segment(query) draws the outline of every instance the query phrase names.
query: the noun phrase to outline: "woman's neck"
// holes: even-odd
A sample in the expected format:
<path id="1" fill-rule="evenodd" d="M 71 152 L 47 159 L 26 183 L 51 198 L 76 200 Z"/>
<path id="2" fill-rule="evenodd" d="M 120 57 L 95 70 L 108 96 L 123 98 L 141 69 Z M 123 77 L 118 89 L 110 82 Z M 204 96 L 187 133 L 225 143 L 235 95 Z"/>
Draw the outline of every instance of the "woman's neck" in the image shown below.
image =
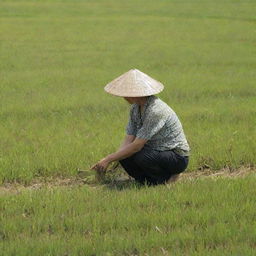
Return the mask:
<path id="1" fill-rule="evenodd" d="M 143 108 L 147 101 L 148 97 L 141 97 L 137 99 L 136 102 L 141 108 Z"/>

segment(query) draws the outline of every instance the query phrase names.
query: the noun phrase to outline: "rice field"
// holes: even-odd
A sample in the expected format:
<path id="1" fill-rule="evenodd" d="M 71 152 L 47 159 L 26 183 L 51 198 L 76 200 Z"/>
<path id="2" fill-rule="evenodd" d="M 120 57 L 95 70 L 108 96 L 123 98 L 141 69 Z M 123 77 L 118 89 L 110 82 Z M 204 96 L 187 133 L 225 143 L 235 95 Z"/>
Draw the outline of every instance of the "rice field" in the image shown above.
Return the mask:
<path id="1" fill-rule="evenodd" d="M 189 171 L 195 170 L 207 164 L 213 169 L 218 169 L 228 166 L 234 168 L 244 165 L 255 165 L 256 135 L 255 88 L 255 39 L 255 1 L 162 1 L 158 3 L 154 1 L 51 1 L 39 2 L 31 1 L 1 1 L 0 15 L 1 19 L 1 50 L 0 54 L 1 99 L 0 150 L 1 154 L 0 181 L 13 181 L 28 182 L 37 176 L 74 175 L 78 168 L 86 169 L 106 154 L 116 150 L 123 138 L 128 117 L 129 106 L 120 98 L 107 95 L 103 90 L 104 85 L 119 75 L 135 67 L 164 83 L 165 89 L 159 96 L 176 111 L 183 124 L 184 129 L 192 149 Z"/>
<path id="2" fill-rule="evenodd" d="M 121 98 L 107 95 L 102 88 L 111 80 L 132 68 L 137 68 L 163 83 L 166 89 L 158 96 L 175 110 L 179 117 L 192 150 L 188 172 L 206 168 L 217 171 L 225 168 L 234 171 L 239 168 L 255 168 L 256 160 L 256 57 L 255 41 L 256 3 L 252 0 L 200 0 L 196 1 L 110 0 L 48 0 L 44 1 L 22 0 L 0 0 L 0 184 L 17 183 L 28 185 L 39 179 L 70 178 L 76 176 L 79 170 L 87 170 L 97 161 L 118 148 L 124 136 L 130 106 Z M 255 255 L 255 174 L 245 178 L 229 179 L 202 179 L 186 182 L 179 182 L 172 187 L 138 188 L 135 184 L 123 190 L 112 189 L 107 186 L 83 186 L 48 188 L 11 193 L 0 194 L 0 255 L 191 255 Z"/>
<path id="3" fill-rule="evenodd" d="M 177 183 L 173 186 L 145 187 L 138 187 L 132 184 L 123 188 L 107 187 L 96 187 L 84 186 L 45 188 L 38 190 L 29 190 L 16 194 L 7 194 L 1 198 L 0 219 L 2 219 L 0 233 L 0 251 L 3 256 L 17 255 L 22 256 L 35 255 L 135 255 L 239 255 L 254 256 L 256 251 L 256 222 L 255 211 L 256 203 L 255 198 L 256 194 L 255 187 L 256 178 L 255 174 L 242 178 L 230 179 L 226 178 L 189 180 Z"/>

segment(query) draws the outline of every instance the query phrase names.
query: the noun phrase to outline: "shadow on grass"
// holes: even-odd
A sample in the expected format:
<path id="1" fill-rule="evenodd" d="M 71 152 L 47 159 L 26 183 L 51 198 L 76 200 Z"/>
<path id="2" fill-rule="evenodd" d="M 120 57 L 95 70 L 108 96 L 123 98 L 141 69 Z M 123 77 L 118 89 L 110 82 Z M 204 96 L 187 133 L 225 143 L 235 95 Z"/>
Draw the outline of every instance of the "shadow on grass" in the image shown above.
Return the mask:
<path id="1" fill-rule="evenodd" d="M 98 184 L 103 186 L 111 190 L 120 190 L 118 191 L 129 189 L 139 189 L 147 187 L 147 185 L 140 184 L 140 183 L 136 181 L 132 178 L 127 175 L 122 168 L 121 169 L 119 163 L 115 164 L 113 169 L 109 170 L 106 172 L 97 172 L 96 170 L 95 176 L 95 180 Z"/>
<path id="2" fill-rule="evenodd" d="M 103 183 L 107 189 L 120 191 L 125 190 L 134 190 L 141 189 L 146 187 L 148 186 L 139 183 L 134 180 L 130 180 L 128 179 L 126 180 L 122 180 L 124 181 L 118 180 L 112 181 L 108 183 Z"/>
<path id="3" fill-rule="evenodd" d="M 125 190 L 135 190 L 144 189 L 152 187 L 161 186 L 166 186 L 166 184 L 158 184 L 143 183 L 145 184 L 136 181 L 132 178 L 128 176 L 123 176 L 118 178 L 110 180 L 101 181 L 100 184 L 104 186 L 108 189 L 113 190 L 120 190 L 118 191 Z"/>

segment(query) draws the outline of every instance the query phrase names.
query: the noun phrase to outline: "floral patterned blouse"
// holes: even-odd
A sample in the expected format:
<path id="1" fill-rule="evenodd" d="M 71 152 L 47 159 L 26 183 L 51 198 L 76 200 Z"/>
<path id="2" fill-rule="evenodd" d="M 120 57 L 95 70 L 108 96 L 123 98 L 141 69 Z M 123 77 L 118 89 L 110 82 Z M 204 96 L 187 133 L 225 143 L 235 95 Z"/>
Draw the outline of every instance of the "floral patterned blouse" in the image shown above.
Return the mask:
<path id="1" fill-rule="evenodd" d="M 181 151 L 183 155 L 189 155 L 189 151 L 190 149 L 187 141 L 181 124 L 176 114 L 167 104 L 157 97 L 153 95 L 148 97 L 145 105 L 142 114 L 140 113 L 140 109 L 138 104 L 133 104 L 131 105 L 129 122 L 126 128 L 126 133 L 129 135 L 133 135 L 137 137 L 137 138 L 146 139 L 147 143 L 145 145 L 155 150 L 162 151 L 175 149 L 177 152 Z"/>

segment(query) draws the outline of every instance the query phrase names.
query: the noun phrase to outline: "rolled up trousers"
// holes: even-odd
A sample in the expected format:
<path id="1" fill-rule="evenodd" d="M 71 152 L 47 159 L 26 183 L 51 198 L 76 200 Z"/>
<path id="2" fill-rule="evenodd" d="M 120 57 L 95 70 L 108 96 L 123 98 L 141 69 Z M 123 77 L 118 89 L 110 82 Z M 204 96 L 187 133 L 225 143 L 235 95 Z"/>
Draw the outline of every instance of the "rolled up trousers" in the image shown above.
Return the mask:
<path id="1" fill-rule="evenodd" d="M 119 161 L 120 163 L 127 173 L 137 181 L 143 184 L 148 183 L 146 184 L 153 185 L 162 184 L 169 180 L 172 176 L 180 173 L 184 171 L 188 165 L 189 157 L 187 156 L 181 156 L 172 150 L 164 151 L 151 150 L 153 149 L 144 146 L 142 150 L 127 158 Z"/>

